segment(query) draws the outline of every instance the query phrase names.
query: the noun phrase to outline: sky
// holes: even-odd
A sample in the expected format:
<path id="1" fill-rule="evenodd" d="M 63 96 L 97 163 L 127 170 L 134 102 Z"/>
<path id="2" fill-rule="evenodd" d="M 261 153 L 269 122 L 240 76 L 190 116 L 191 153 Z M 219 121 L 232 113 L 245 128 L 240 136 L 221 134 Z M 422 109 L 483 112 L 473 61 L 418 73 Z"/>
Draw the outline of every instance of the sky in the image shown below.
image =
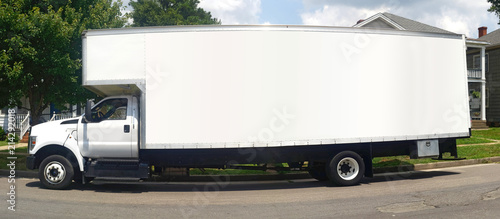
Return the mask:
<path id="1" fill-rule="evenodd" d="M 477 28 L 481 26 L 488 26 L 488 33 L 499 28 L 499 18 L 494 14 L 487 11 L 491 4 L 484 0 L 367 0 L 363 1 L 359 0 L 200 0 L 199 7 L 211 12 L 214 17 L 221 19 L 223 25 L 246 24 L 278 24 L 301 25 L 340 26 L 353 26 L 358 20 L 367 18 L 380 12 L 387 12 L 460 34 L 464 34 L 468 37 L 477 38 L 478 34 Z M 124 0 L 124 6 L 128 5 L 129 0 Z M 126 10 L 131 10 L 130 5 Z"/>

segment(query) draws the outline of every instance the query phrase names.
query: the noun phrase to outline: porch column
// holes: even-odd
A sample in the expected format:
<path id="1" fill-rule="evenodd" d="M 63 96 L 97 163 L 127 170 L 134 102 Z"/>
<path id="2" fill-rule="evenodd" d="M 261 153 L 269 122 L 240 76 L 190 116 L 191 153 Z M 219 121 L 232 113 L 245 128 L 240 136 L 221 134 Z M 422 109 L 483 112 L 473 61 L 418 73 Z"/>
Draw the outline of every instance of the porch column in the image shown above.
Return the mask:
<path id="1" fill-rule="evenodd" d="M 486 69 L 485 60 L 485 47 L 481 47 L 481 74 L 482 72 L 481 81 L 481 120 L 486 120 L 486 86 L 485 67 Z"/>

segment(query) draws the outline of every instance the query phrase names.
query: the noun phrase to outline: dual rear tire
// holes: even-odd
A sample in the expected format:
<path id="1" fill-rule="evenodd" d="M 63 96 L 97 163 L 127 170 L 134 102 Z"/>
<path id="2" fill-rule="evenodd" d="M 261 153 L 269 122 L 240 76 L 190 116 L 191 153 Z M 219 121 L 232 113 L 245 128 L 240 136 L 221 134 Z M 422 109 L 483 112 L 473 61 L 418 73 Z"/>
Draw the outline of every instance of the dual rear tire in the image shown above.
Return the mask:
<path id="1" fill-rule="evenodd" d="M 310 175 L 314 178 L 320 181 L 329 180 L 333 183 L 340 186 L 350 186 L 359 184 L 365 173 L 365 165 L 362 157 L 358 154 L 352 151 L 344 151 L 337 154 L 325 164 L 321 166 L 312 166 L 309 171 Z"/>

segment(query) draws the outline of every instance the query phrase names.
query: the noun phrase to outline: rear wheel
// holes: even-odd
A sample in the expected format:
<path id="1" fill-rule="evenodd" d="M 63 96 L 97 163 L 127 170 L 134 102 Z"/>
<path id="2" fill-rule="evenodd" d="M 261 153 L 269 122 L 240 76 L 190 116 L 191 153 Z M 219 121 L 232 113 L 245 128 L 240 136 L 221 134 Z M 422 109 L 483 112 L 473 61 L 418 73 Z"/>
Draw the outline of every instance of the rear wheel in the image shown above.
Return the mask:
<path id="1" fill-rule="evenodd" d="M 69 161 L 65 157 L 58 155 L 51 155 L 43 160 L 40 166 L 39 171 L 39 178 L 44 187 L 51 189 L 63 189 L 68 187 L 71 183 L 73 179 L 74 174 L 73 167 Z"/>
<path id="2" fill-rule="evenodd" d="M 349 186 L 359 184 L 365 172 L 365 166 L 363 160 L 360 155 L 354 152 L 350 151 L 343 151 L 332 158 L 326 170 L 328 177 L 334 184 L 342 186 Z"/>

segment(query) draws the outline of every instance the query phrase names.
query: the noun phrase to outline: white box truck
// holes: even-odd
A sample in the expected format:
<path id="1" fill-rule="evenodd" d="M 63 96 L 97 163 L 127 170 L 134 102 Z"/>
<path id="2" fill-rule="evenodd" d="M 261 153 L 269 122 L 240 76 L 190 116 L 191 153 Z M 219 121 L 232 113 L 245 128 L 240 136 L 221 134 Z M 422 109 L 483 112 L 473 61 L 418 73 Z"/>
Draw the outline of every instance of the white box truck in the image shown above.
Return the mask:
<path id="1" fill-rule="evenodd" d="M 353 28 L 294 26 L 186 26 L 90 30 L 83 33 L 83 86 L 104 98 L 93 106 L 88 101 L 85 113 L 82 117 L 39 124 L 31 128 L 27 165 L 29 169 L 39 169 L 39 178 L 45 187 L 59 189 L 67 187 L 73 180 L 84 183 L 96 177 L 131 178 L 144 179 L 167 168 L 244 168 L 246 164 L 288 163 L 293 168 L 309 171 L 314 179 L 329 180 L 338 185 L 358 184 L 363 176 L 372 177 L 372 157 L 409 155 L 413 158 L 426 157 L 437 157 L 446 152 L 457 155 L 456 138 L 470 137 L 470 127 L 465 50 L 465 37 L 461 35 Z"/>

